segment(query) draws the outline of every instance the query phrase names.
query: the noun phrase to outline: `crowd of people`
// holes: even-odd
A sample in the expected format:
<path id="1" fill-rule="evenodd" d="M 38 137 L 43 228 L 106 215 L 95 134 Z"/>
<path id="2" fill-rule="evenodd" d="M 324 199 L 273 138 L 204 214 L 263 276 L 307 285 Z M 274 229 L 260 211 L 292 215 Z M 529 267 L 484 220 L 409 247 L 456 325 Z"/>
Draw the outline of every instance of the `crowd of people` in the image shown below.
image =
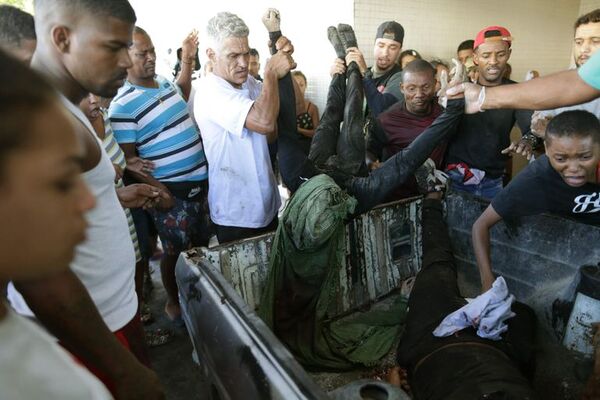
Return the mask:
<path id="1" fill-rule="evenodd" d="M 221 244 L 277 230 L 281 202 L 279 182 L 293 195 L 306 183 L 324 174 L 357 202 L 348 219 L 385 202 L 424 194 L 424 260 L 410 299 L 407 327 L 398 351 L 398 363 L 409 371 L 413 393 L 418 399 L 508 398 L 535 398 L 530 384 L 535 316 L 527 306 L 515 302 L 508 334 L 496 343 L 469 333 L 438 339 L 429 334 L 445 316 L 465 304 L 456 286 L 456 271 L 441 212 L 443 193 L 448 189 L 476 195 L 492 202 L 473 226 L 473 243 L 484 293 L 496 281 L 490 260 L 489 229 L 501 219 L 549 212 L 600 225 L 600 52 L 600 8 L 576 19 L 573 48 L 575 69 L 517 84 L 507 77 L 513 37 L 505 26 L 489 26 L 458 46 L 453 67 L 441 59 L 427 61 L 414 49 L 403 51 L 404 29 L 398 21 L 382 21 L 374 35 L 373 66 L 368 66 L 351 25 L 330 26 L 326 34 L 337 56 L 330 70 L 331 80 L 323 113 L 306 97 L 307 77 L 295 68 L 293 41 L 282 34 L 279 11 L 270 8 L 263 17 L 271 53 L 265 62 L 248 43 L 249 28 L 239 16 L 224 11 L 210 18 L 206 30 L 206 62 L 203 77 L 192 83 L 192 74 L 199 69 L 199 32 L 193 31 L 183 39 L 175 81 L 156 74 L 156 49 L 148 32 L 136 24 L 136 13 L 127 0 L 35 0 L 35 18 L 12 6 L 0 6 L 0 186 L 5 189 L 0 205 L 2 219 L 0 281 L 5 281 L 8 304 L 0 300 L 0 397 L 20 399 L 47 398 L 76 399 L 162 399 L 165 393 L 151 367 L 142 321 L 148 317 L 144 308 L 143 281 L 159 237 L 162 249 L 160 273 L 168 297 L 163 311 L 177 325 L 183 324 L 174 267 L 181 252 L 196 246 L 206 246 L 213 234 Z M 600 398 L 600 355 L 584 392 L 585 399 Z M 532 161 L 509 184 L 511 155 L 524 156 Z M 517 123 L 523 136 L 511 143 L 510 133 Z M 152 336 L 159 345 L 165 338 Z"/>

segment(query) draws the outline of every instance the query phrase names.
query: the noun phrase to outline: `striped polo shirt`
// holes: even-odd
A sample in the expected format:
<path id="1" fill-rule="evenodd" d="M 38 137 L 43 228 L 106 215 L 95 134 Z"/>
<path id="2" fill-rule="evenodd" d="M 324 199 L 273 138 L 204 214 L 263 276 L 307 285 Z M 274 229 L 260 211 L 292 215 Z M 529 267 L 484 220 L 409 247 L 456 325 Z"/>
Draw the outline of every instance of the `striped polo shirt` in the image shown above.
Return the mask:
<path id="1" fill-rule="evenodd" d="M 156 76 L 157 88 L 140 87 L 127 82 L 119 91 L 109 107 L 109 117 L 116 138 L 119 143 L 135 143 L 140 157 L 154 162 L 155 168 L 152 174 L 155 179 L 166 182 L 177 182 L 200 181 L 208 178 L 207 164 L 198 129 L 190 116 L 187 104 L 181 95 L 177 86 L 163 77 Z"/>

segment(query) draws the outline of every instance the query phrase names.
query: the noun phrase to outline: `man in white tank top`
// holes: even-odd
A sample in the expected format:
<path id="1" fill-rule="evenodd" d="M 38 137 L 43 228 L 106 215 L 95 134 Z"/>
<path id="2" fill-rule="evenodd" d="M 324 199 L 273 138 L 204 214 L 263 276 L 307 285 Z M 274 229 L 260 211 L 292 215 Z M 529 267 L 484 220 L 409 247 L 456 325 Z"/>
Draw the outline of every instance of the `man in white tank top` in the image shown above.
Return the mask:
<path id="1" fill-rule="evenodd" d="M 107 155 L 98 141 L 87 119 L 75 105 L 89 92 L 106 97 L 113 97 L 126 78 L 126 69 L 132 65 L 127 51 L 136 19 L 135 14 L 127 0 L 36 0 L 35 5 L 35 20 L 38 43 L 31 67 L 46 77 L 63 95 L 63 103 L 74 117 L 73 123 L 77 134 L 85 149 L 83 164 L 83 178 L 96 198 L 97 206 L 86 214 L 88 228 L 86 232 L 87 240 L 78 246 L 70 270 L 45 279 L 13 282 L 23 297 L 12 287 L 9 294 L 12 306 L 21 314 L 30 314 L 27 304 L 38 319 L 61 343 L 103 381 L 116 397 L 126 399 L 133 398 L 156 399 L 163 398 L 162 390 L 155 374 L 138 360 L 148 364 L 137 310 L 138 306 L 134 288 L 134 274 L 135 256 L 125 216 L 121 206 L 138 207 L 151 205 L 160 196 L 160 191 L 148 185 L 129 186 L 116 193 L 114 187 L 114 171 Z"/>

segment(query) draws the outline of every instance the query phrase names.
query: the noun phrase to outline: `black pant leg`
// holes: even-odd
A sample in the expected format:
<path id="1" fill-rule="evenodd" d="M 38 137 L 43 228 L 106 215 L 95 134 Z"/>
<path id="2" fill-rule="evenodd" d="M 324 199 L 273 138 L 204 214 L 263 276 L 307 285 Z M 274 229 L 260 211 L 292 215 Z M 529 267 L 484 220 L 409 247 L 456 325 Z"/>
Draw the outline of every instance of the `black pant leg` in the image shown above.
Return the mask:
<path id="1" fill-rule="evenodd" d="M 336 154 L 337 148 L 338 138 L 340 134 L 340 125 L 344 117 L 346 82 L 346 75 L 335 74 L 332 79 L 329 87 L 326 105 L 322 117 L 313 137 L 310 149 L 309 158 L 318 166 L 325 165 L 330 158 Z"/>
<path id="2" fill-rule="evenodd" d="M 343 123 L 337 144 L 337 166 L 343 171 L 350 174 L 355 175 L 359 174 L 359 171 L 366 172 L 365 160 L 366 152 L 365 138 L 363 133 L 364 123 L 364 117 L 362 112 L 362 108 L 364 103 L 364 91 L 362 77 L 356 63 L 350 63 L 346 74 L 347 78 L 345 102 L 343 118 Z"/>
<path id="3" fill-rule="evenodd" d="M 251 228 L 226 226 L 214 224 L 217 237 L 219 244 L 223 244 L 234 241 L 258 236 L 276 230 L 278 226 L 278 219 L 276 216 L 267 226 L 260 228 Z"/>
<path id="4" fill-rule="evenodd" d="M 277 151 L 280 171 L 284 185 L 292 192 L 295 192 L 302 183 L 318 173 L 313 164 L 307 157 L 304 151 L 301 137 L 297 131 L 296 119 L 295 96 L 291 74 L 287 74 L 286 76 L 279 80 L 279 87 L 280 109 L 278 117 L 278 132 Z"/>
<path id="5" fill-rule="evenodd" d="M 409 300 L 409 310 L 407 325 L 413 325 L 418 331 L 434 323 L 438 324 L 440 319 L 465 304 L 458 287 L 455 261 L 451 248 L 446 224 L 443 219 L 441 202 L 437 200 L 425 199 L 423 203 L 422 214 L 422 236 L 423 250 L 422 267 L 417 276 Z"/>
<path id="6" fill-rule="evenodd" d="M 464 99 L 449 100 L 446 110 L 420 135 L 412 142 L 410 146 L 386 160 L 381 167 L 371 172 L 368 177 L 357 177 L 350 180 L 347 185 L 347 189 L 358 201 L 357 213 L 366 212 L 382 202 L 390 193 L 405 182 L 414 172 L 418 167 L 422 165 L 439 143 L 454 132 L 463 114 L 464 106 Z"/>
<path id="7" fill-rule="evenodd" d="M 466 301 L 461 297 L 457 282 L 456 268 L 451 248 L 446 224 L 443 220 L 441 202 L 435 200 L 425 199 L 423 204 L 422 215 L 422 221 L 423 259 L 422 268 L 418 274 L 409 298 L 409 311 L 407 316 L 406 327 L 398 351 L 398 355 L 401 365 L 409 366 L 421 352 L 420 344 L 432 342 L 432 332 L 444 317 L 464 305 Z"/>

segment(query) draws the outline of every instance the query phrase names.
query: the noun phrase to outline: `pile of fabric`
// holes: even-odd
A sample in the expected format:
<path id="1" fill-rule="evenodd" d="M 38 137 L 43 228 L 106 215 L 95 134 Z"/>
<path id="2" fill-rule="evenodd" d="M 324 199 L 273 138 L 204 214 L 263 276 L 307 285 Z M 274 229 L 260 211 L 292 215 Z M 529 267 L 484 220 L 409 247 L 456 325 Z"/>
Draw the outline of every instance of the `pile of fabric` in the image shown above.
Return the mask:
<path id="1" fill-rule="evenodd" d="M 270 261 L 270 274 L 263 293 L 259 314 L 281 340 L 305 367 L 315 369 L 349 369 L 360 365 L 371 366 L 388 353 L 400 333 L 407 311 L 407 299 L 401 298 L 385 310 L 375 310 L 355 314 L 351 318 L 332 320 L 328 312 L 340 290 L 338 277 L 345 260 L 345 221 L 354 211 L 357 201 L 345 192 L 327 175 L 318 175 L 305 182 L 293 196 L 282 217 L 274 240 Z"/>

